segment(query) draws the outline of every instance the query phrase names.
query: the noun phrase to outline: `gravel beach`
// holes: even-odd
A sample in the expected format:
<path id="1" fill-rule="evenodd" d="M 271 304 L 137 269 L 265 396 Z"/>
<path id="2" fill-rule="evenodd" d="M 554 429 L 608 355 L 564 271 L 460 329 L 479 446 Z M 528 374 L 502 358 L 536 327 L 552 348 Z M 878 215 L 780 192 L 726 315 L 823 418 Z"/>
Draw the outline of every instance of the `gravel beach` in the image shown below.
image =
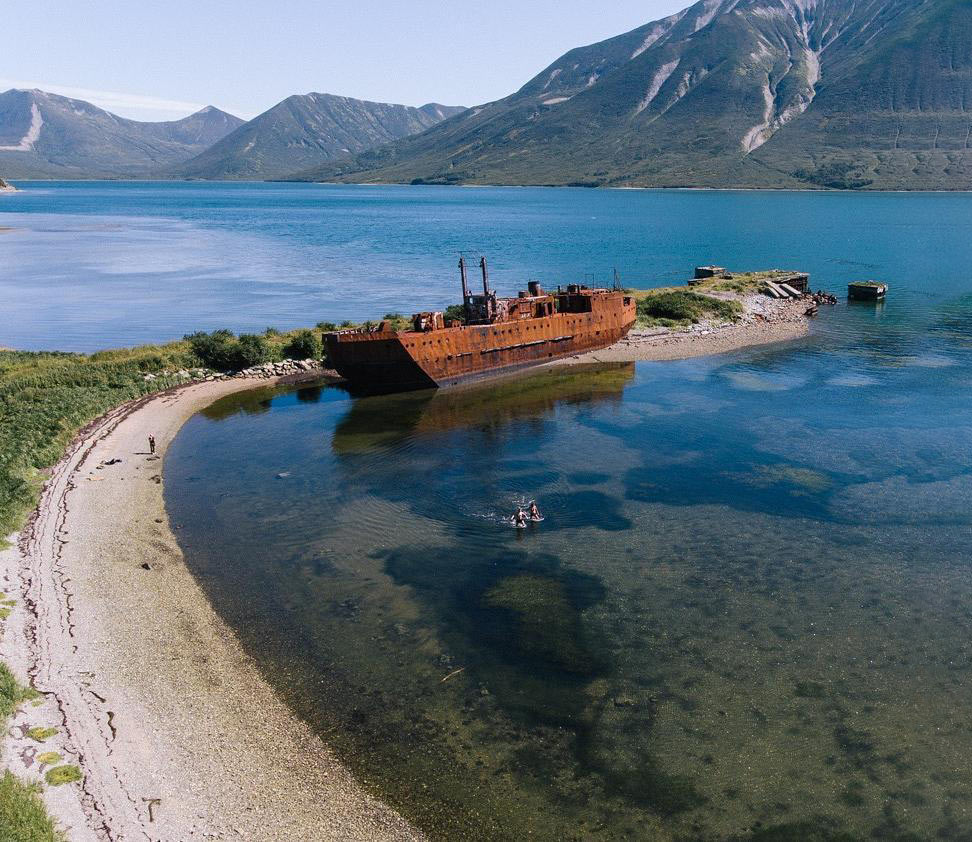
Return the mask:
<path id="1" fill-rule="evenodd" d="M 569 358 L 564 362 L 571 364 L 602 362 L 659 361 L 685 359 L 724 353 L 744 348 L 798 339 L 809 333 L 810 320 L 805 314 L 809 304 L 806 300 L 773 300 L 761 294 L 743 296 L 715 296 L 739 300 L 743 306 L 743 315 L 739 321 L 731 323 L 702 322 L 689 328 L 672 329 L 635 327 L 626 338 L 608 348 Z"/>
<path id="2" fill-rule="evenodd" d="M 18 599 L 4 626 L 0 652 L 22 680 L 28 676 L 44 697 L 38 705 L 27 703 L 14 719 L 3 744 L 3 763 L 25 779 L 42 779 L 41 753 L 57 752 L 84 771 L 82 783 L 45 788 L 45 802 L 72 840 L 407 840 L 423 838 L 398 815 L 365 792 L 322 741 L 277 698 L 231 632 L 216 615 L 186 566 L 165 514 L 161 481 L 164 450 L 188 417 L 231 392 L 268 384 L 266 380 L 233 379 L 195 384 L 123 405 L 82 432 L 52 471 L 37 510 L 12 547 L 0 553 L 0 576 L 7 594 Z M 40 744 L 26 733 L 34 726 L 54 727 L 58 732 Z M 150 433 L 158 442 L 155 458 L 146 451 Z"/>

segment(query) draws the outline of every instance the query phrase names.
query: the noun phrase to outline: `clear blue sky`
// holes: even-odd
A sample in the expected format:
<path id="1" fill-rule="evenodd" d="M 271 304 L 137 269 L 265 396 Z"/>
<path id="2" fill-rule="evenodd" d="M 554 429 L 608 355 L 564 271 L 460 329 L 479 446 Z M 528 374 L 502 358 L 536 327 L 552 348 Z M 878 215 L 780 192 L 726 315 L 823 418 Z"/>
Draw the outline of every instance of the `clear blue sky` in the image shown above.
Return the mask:
<path id="1" fill-rule="evenodd" d="M 429 101 L 472 105 L 506 96 L 570 48 L 617 35 L 691 4 L 691 0 L 583 0 L 486 0 L 476 3 L 436 0 L 347 0 L 343 2 L 218 0 L 38 0 L 12 1 L 3 22 L 3 46 L 0 52 L 0 88 L 34 86 L 77 96 L 134 119 L 169 119 L 187 114 L 197 106 L 212 104 L 248 118 L 292 94 L 321 91 L 367 99 L 418 105 Z"/>

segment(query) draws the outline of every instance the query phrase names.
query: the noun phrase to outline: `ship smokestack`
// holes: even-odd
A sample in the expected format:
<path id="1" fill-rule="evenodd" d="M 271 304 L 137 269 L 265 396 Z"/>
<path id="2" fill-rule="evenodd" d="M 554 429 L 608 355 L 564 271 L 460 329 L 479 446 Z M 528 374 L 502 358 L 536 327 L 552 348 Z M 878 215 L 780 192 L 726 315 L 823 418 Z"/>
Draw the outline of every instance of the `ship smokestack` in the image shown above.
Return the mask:
<path id="1" fill-rule="evenodd" d="M 459 266 L 461 276 L 463 299 L 463 305 L 466 306 L 470 295 L 468 286 L 466 262 L 464 257 L 460 255 Z"/>
<path id="2" fill-rule="evenodd" d="M 534 297 L 538 297 L 543 295 L 544 293 L 543 289 L 538 281 L 529 281 L 528 286 L 529 294 Z"/>
<path id="3" fill-rule="evenodd" d="M 481 257 L 480 265 L 482 272 L 484 295 L 487 299 L 490 294 L 488 275 L 487 261 L 485 257 Z"/>

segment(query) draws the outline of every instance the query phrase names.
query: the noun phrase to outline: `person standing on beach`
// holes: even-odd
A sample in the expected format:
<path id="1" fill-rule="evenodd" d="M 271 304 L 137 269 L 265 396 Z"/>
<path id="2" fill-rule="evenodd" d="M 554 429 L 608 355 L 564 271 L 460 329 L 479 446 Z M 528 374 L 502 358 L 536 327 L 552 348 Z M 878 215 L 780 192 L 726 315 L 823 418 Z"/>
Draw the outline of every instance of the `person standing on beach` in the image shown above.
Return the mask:
<path id="1" fill-rule="evenodd" d="M 150 450 L 150 454 L 154 455 L 156 450 L 156 443 L 154 435 L 148 435 L 148 441 Z"/>

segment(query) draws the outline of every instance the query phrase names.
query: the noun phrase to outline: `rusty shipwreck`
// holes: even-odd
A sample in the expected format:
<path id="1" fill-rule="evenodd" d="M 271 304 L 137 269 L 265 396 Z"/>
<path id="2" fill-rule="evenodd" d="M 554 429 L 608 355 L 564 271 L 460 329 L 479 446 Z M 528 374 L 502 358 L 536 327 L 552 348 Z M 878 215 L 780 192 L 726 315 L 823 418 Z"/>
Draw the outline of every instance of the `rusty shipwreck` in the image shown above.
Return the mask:
<path id="1" fill-rule="evenodd" d="M 392 330 L 386 321 L 376 327 L 333 332 L 323 335 L 329 363 L 356 389 L 386 392 L 451 386 L 514 372 L 570 355 L 607 347 L 625 336 L 636 320 L 636 300 L 621 291 L 570 285 L 547 293 L 533 280 L 516 298 L 499 298 L 490 287 L 486 258 L 481 259 L 483 294 L 470 294 L 465 260 L 459 260 L 463 294 L 462 321 L 447 321 L 441 311 L 414 314 L 410 330 Z"/>

